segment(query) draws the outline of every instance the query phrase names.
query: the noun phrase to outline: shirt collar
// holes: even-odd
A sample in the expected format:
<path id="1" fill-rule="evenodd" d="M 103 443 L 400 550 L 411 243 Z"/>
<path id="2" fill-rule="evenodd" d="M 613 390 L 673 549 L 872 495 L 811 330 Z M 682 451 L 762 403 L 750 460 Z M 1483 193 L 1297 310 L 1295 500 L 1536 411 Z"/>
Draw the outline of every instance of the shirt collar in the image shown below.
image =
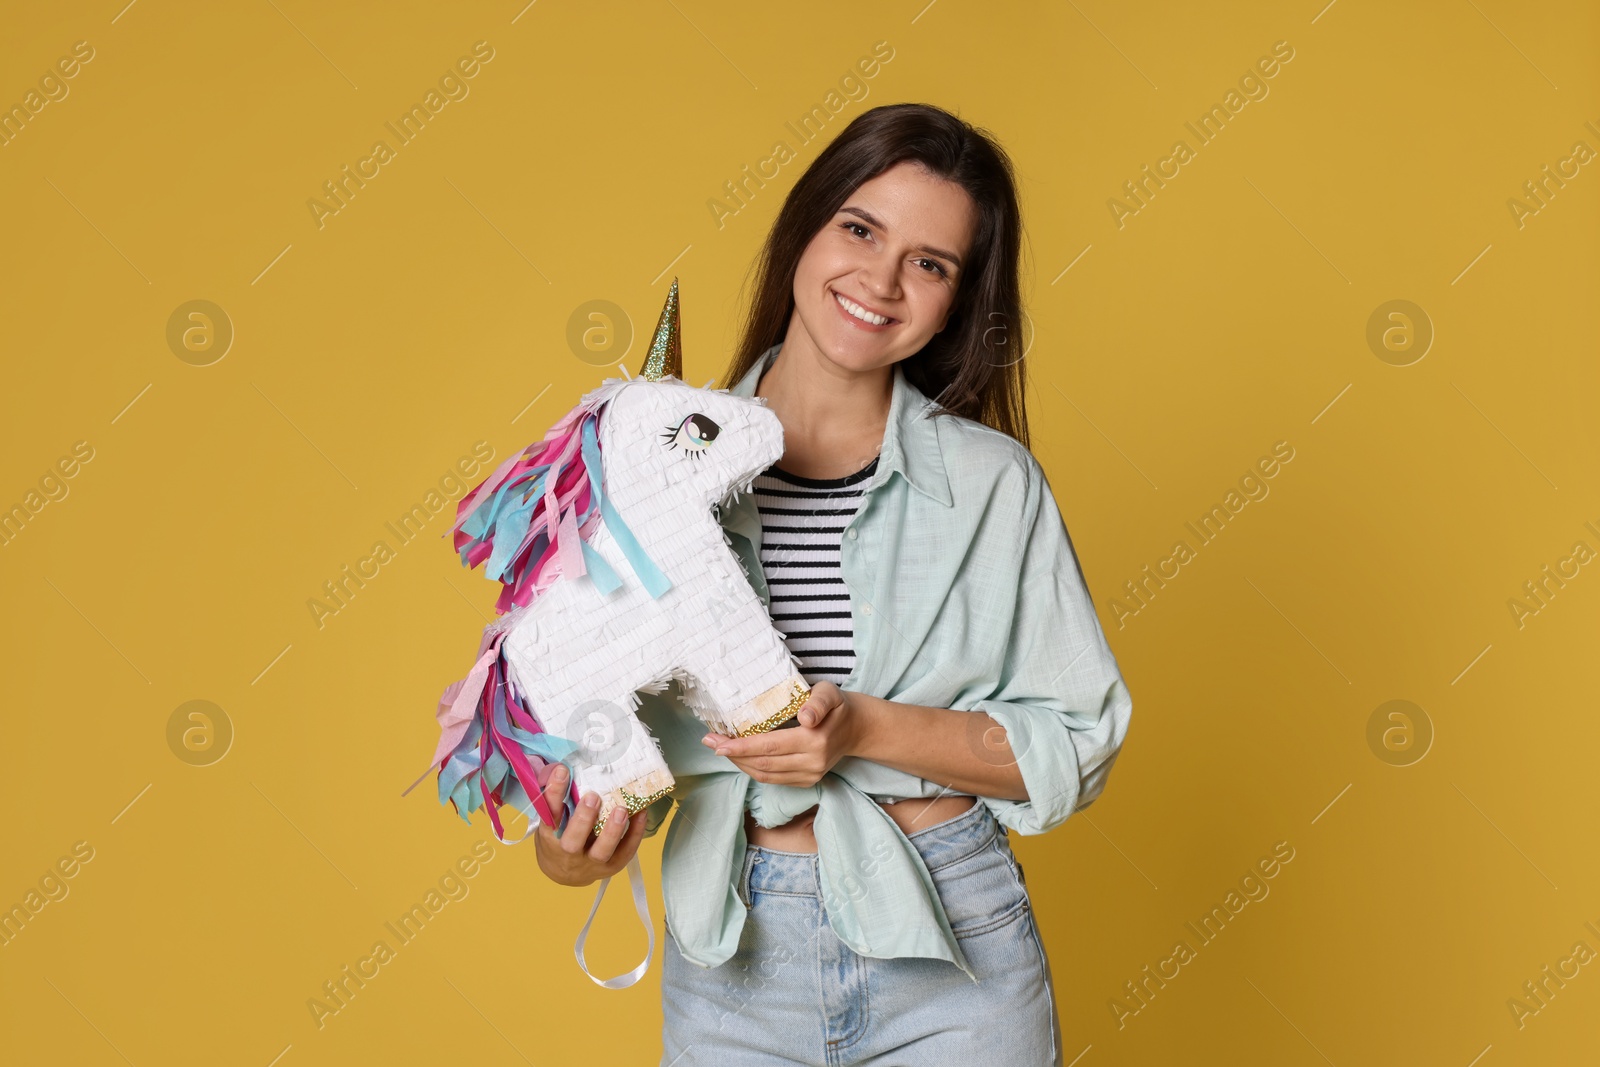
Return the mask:
<path id="1" fill-rule="evenodd" d="M 883 485 L 896 470 L 918 491 L 947 507 L 954 506 L 938 431 L 933 416 L 935 405 L 906 377 L 899 362 L 893 365 L 893 388 L 883 444 L 874 478 L 868 485 L 869 490 Z M 738 382 L 728 389 L 729 394 L 753 398 L 760 378 L 782 347 L 780 343 L 765 351 Z"/>

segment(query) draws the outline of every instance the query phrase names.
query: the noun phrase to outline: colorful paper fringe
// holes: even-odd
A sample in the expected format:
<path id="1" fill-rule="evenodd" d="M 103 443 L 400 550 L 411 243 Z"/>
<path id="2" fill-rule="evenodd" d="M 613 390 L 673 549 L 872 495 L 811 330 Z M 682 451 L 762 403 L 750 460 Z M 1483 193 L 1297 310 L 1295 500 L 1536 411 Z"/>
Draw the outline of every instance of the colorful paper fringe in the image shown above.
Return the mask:
<path id="1" fill-rule="evenodd" d="M 498 616 L 527 605 L 559 578 L 588 575 L 603 594 L 616 589 L 622 580 L 587 540 L 603 520 L 636 575 L 655 597 L 671 587 L 606 497 L 597 427 L 607 399 L 626 382 L 612 381 L 591 392 L 547 432 L 544 438 L 510 458 L 460 502 L 451 533 L 464 566 L 484 565 L 485 576 L 503 584 L 494 609 Z M 542 793 L 554 764 L 568 761 L 579 748 L 576 742 L 547 733 L 512 685 L 500 647 L 506 632 L 491 625 L 485 630 L 475 665 L 466 677 L 446 688 L 436 713 L 442 732 L 433 761 L 439 772 L 439 802 L 449 801 L 464 820 L 481 805 L 487 808 L 498 839 L 505 841 L 498 808 L 508 805 L 528 816 L 531 833 L 535 814 L 547 825 L 561 829 L 580 799 L 571 775 L 562 813 L 552 811 Z"/>
<path id="2" fill-rule="evenodd" d="M 591 471 L 580 456 L 585 428 L 597 423 L 603 399 L 591 404 L 588 397 L 547 431 L 545 437 L 509 459 L 459 503 L 452 534 L 463 564 L 472 568 L 485 563 L 484 576 L 504 584 L 495 606 L 497 615 L 526 604 L 562 572 L 574 577 L 586 573 L 584 539 L 600 516 L 596 507 L 601 471 Z"/>
<path id="3" fill-rule="evenodd" d="M 464 821 L 481 805 L 487 809 L 497 839 L 506 842 L 498 808 L 507 805 L 524 814 L 529 822 L 527 833 L 533 830 L 536 820 L 560 829 L 579 800 L 571 778 L 559 816 L 548 804 L 544 794 L 553 765 L 570 759 L 579 747 L 574 742 L 548 734 L 523 704 L 508 679 L 501 647 L 505 632 L 485 632 L 478 659 L 468 676 L 446 688 L 437 713 L 443 732 L 434 758 L 439 767 L 439 803 L 450 802 Z"/>

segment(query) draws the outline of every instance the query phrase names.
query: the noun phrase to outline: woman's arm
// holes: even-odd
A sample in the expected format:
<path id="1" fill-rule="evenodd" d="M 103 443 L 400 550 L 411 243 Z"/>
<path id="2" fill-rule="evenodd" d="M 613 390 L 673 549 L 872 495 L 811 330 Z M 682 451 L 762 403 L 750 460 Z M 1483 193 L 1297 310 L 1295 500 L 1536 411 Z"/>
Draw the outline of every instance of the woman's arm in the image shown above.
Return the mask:
<path id="1" fill-rule="evenodd" d="M 1027 802 L 1028 794 L 1004 728 L 985 712 L 955 710 L 896 702 L 859 693 L 847 693 L 845 698 L 862 720 L 861 737 L 851 754 L 935 782 L 955 793 Z"/>
<path id="2" fill-rule="evenodd" d="M 797 716 L 799 726 L 740 738 L 708 733 L 703 740 L 757 781 L 802 786 L 814 785 L 845 755 L 870 760 L 940 784 L 951 792 L 1026 802 L 1029 797 L 1004 729 L 986 713 L 907 704 L 839 689 L 833 682 L 818 682 Z"/>

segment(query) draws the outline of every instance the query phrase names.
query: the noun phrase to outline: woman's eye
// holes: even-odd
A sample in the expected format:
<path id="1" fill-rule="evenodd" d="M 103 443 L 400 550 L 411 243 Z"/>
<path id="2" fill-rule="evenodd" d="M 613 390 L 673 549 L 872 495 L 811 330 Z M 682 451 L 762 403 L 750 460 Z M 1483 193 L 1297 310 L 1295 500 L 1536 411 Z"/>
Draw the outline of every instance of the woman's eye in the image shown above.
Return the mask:
<path id="1" fill-rule="evenodd" d="M 674 426 L 668 426 L 663 436 L 666 440 L 666 448 L 681 448 L 691 453 L 697 453 L 706 450 L 716 439 L 720 432 L 720 426 L 702 413 L 692 413 Z"/>
<path id="2" fill-rule="evenodd" d="M 924 265 L 924 272 L 937 274 L 941 278 L 949 277 L 949 272 L 942 264 L 937 261 L 921 257 L 917 262 Z M 841 223 L 841 227 L 857 236 L 870 237 L 870 230 L 863 224 L 852 220 L 848 220 Z M 855 231 L 860 231 L 859 235 Z"/>

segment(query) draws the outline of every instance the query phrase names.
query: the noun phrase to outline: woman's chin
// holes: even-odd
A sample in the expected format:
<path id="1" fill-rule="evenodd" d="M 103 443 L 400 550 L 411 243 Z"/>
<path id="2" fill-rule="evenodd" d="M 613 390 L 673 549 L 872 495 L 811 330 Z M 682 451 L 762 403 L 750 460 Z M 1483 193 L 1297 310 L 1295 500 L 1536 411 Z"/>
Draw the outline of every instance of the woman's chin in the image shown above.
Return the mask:
<path id="1" fill-rule="evenodd" d="M 831 331 L 823 350 L 830 360 L 840 367 L 857 372 L 865 372 L 891 365 L 900 358 L 895 352 L 898 347 L 890 334 L 869 334 L 853 330 L 850 326 L 845 325 Z"/>

